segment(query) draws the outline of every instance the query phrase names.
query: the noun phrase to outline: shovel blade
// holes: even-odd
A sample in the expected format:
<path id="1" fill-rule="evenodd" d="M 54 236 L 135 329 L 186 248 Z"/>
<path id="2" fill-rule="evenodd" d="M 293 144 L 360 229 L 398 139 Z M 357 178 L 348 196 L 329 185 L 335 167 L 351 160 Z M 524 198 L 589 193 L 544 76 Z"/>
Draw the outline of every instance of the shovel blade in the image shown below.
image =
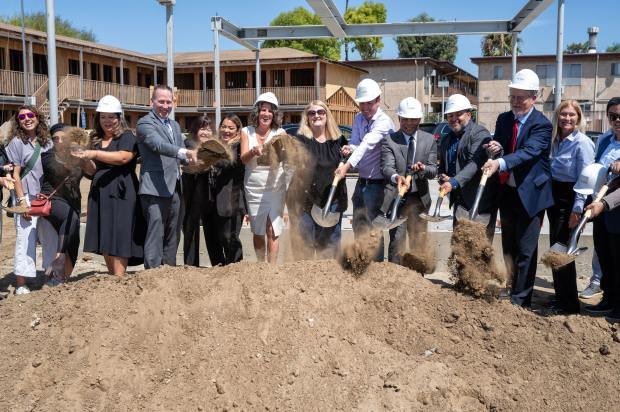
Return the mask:
<path id="1" fill-rule="evenodd" d="M 311 215 L 313 219 L 319 226 L 324 227 L 332 227 L 336 225 L 340 219 L 340 214 L 333 212 L 327 212 L 323 217 L 323 209 L 322 209 L 315 205 L 314 204 L 311 210 Z"/>
<path id="2" fill-rule="evenodd" d="M 455 215 L 458 220 L 470 220 L 485 225 L 485 226 L 489 224 L 491 216 L 490 214 L 478 214 L 472 219 L 470 216 L 470 211 L 459 205 L 455 211 Z"/>
<path id="3" fill-rule="evenodd" d="M 372 222 L 372 226 L 385 230 L 389 230 L 399 226 L 408 219 L 404 217 L 397 218 L 393 221 L 389 218 L 379 215 Z"/>
<path id="4" fill-rule="evenodd" d="M 446 216 L 438 215 L 430 215 L 424 212 L 419 214 L 419 217 L 427 221 L 432 222 L 440 222 L 444 220 L 451 219 L 453 215 L 444 215 Z"/>
<path id="5" fill-rule="evenodd" d="M 557 242 L 551 246 L 550 250 L 553 252 L 564 254 L 566 254 L 568 250 L 567 246 L 561 243 Z"/>

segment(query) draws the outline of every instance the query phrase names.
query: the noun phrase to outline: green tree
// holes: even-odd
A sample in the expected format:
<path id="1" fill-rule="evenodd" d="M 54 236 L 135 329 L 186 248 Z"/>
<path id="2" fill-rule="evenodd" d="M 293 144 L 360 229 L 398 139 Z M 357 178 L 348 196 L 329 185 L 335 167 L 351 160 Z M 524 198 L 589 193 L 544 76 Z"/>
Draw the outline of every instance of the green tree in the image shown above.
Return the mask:
<path id="1" fill-rule="evenodd" d="M 491 34 L 484 36 L 481 42 L 481 47 L 482 55 L 486 57 L 493 56 L 512 56 L 512 47 L 513 35 L 500 33 L 501 34 Z M 518 45 L 517 46 L 517 51 L 520 55 L 521 51 L 519 46 L 522 42 L 521 38 L 517 38 Z"/>
<path id="2" fill-rule="evenodd" d="M 265 48 L 276 47 L 288 47 L 318 55 L 329 59 L 336 60 L 340 60 L 340 46 L 337 39 L 305 39 L 301 40 L 267 40 L 261 45 Z M 318 25 L 322 25 L 321 19 L 315 14 L 302 7 L 297 7 L 291 11 L 280 13 L 275 19 L 270 22 L 270 26 Z"/>
<path id="3" fill-rule="evenodd" d="M 588 42 L 578 43 L 580 42 L 574 42 L 567 45 L 564 52 L 567 54 L 572 54 L 587 53 L 589 47 Z"/>
<path id="4" fill-rule="evenodd" d="M 366 1 L 358 7 L 352 7 L 347 9 L 344 16 L 345 22 L 351 24 L 374 23 L 386 23 L 387 12 L 384 4 Z M 352 51 L 357 51 L 363 60 L 377 59 L 383 48 L 383 42 L 381 37 L 372 37 L 370 38 L 348 38 L 344 40 L 345 44 L 352 43 L 353 45 Z"/>
<path id="5" fill-rule="evenodd" d="M 613 43 L 613 44 L 607 47 L 606 52 L 620 52 L 620 43 L 616 42 Z"/>
<path id="6" fill-rule="evenodd" d="M 456 35 L 438 35 L 436 36 L 397 36 L 395 40 L 397 44 L 399 52 L 399 57 L 428 57 L 453 62 L 456 56 L 458 50 L 457 43 L 458 39 Z M 414 22 L 431 22 L 436 20 L 426 13 L 422 13 L 408 21 Z"/>
<path id="7" fill-rule="evenodd" d="M 67 36 L 93 42 L 96 42 L 96 36 L 91 30 L 75 28 L 69 20 L 62 19 L 60 16 L 55 16 L 55 31 L 57 35 Z M 42 12 L 24 14 L 24 26 L 36 30 L 43 31 L 47 31 L 47 21 L 46 14 Z M 22 23 L 21 14 L 8 17 L 0 16 L 0 21 L 17 26 L 21 26 Z"/>

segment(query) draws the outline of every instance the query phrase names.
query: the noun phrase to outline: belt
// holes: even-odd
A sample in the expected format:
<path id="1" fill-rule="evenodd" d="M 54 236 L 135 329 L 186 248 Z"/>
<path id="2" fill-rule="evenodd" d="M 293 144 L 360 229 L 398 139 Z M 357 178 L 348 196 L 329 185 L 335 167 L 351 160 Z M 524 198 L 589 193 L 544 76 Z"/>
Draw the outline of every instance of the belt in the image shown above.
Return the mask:
<path id="1" fill-rule="evenodd" d="M 359 182 L 364 185 L 373 184 L 383 184 L 385 183 L 385 179 L 372 179 L 362 178 L 358 178 L 358 182 Z"/>

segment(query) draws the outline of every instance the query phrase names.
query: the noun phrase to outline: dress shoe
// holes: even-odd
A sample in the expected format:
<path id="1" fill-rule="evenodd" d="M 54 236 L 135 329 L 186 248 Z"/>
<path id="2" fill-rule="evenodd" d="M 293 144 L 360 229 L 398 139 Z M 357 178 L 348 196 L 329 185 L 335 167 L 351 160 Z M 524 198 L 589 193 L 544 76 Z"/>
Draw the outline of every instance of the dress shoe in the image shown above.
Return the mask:
<path id="1" fill-rule="evenodd" d="M 607 300 L 603 299 L 601 302 L 596 305 L 591 305 L 584 307 L 584 311 L 591 314 L 601 316 L 610 314 L 614 308 Z"/>

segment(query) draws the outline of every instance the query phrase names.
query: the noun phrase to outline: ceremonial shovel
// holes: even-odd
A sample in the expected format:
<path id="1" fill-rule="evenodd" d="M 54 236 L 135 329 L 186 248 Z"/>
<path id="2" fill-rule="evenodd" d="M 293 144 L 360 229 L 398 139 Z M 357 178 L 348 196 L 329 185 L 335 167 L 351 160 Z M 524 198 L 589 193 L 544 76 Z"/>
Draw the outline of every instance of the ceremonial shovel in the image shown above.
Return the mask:
<path id="1" fill-rule="evenodd" d="M 487 225 L 490 219 L 491 214 L 479 214 L 478 211 L 480 201 L 485 188 L 486 183 L 489 176 L 485 171 L 481 177 L 479 185 L 477 190 L 475 199 L 470 211 L 468 211 L 460 205 L 457 207 L 455 213 L 458 220 L 466 219 Z"/>
<path id="2" fill-rule="evenodd" d="M 424 212 L 418 215 L 423 219 L 432 222 L 439 222 L 448 219 L 452 217 L 451 215 L 441 216 L 440 211 L 441 205 L 445 196 L 444 190 L 440 189 L 439 194 L 434 211 L 433 215 L 429 215 Z"/>
<path id="3" fill-rule="evenodd" d="M 412 175 L 406 175 L 406 181 L 407 185 L 402 186 L 398 191 L 398 193 L 394 201 L 391 212 L 389 213 L 389 217 L 380 215 L 375 218 L 372 223 L 375 226 L 379 228 L 389 230 L 396 227 L 400 225 L 407 220 L 407 217 L 397 217 L 399 204 L 404 195 L 410 186 L 412 178 Z"/>
<path id="4" fill-rule="evenodd" d="M 327 200 L 323 208 L 321 208 L 314 204 L 311 210 L 311 215 L 314 221 L 319 225 L 323 227 L 331 227 L 335 226 L 338 222 L 340 218 L 340 213 L 336 212 L 331 212 L 330 209 L 336 190 L 338 184 L 341 179 L 340 175 L 336 174 L 334 177 Z M 341 162 L 338 167 L 344 166 L 344 162 Z"/>

